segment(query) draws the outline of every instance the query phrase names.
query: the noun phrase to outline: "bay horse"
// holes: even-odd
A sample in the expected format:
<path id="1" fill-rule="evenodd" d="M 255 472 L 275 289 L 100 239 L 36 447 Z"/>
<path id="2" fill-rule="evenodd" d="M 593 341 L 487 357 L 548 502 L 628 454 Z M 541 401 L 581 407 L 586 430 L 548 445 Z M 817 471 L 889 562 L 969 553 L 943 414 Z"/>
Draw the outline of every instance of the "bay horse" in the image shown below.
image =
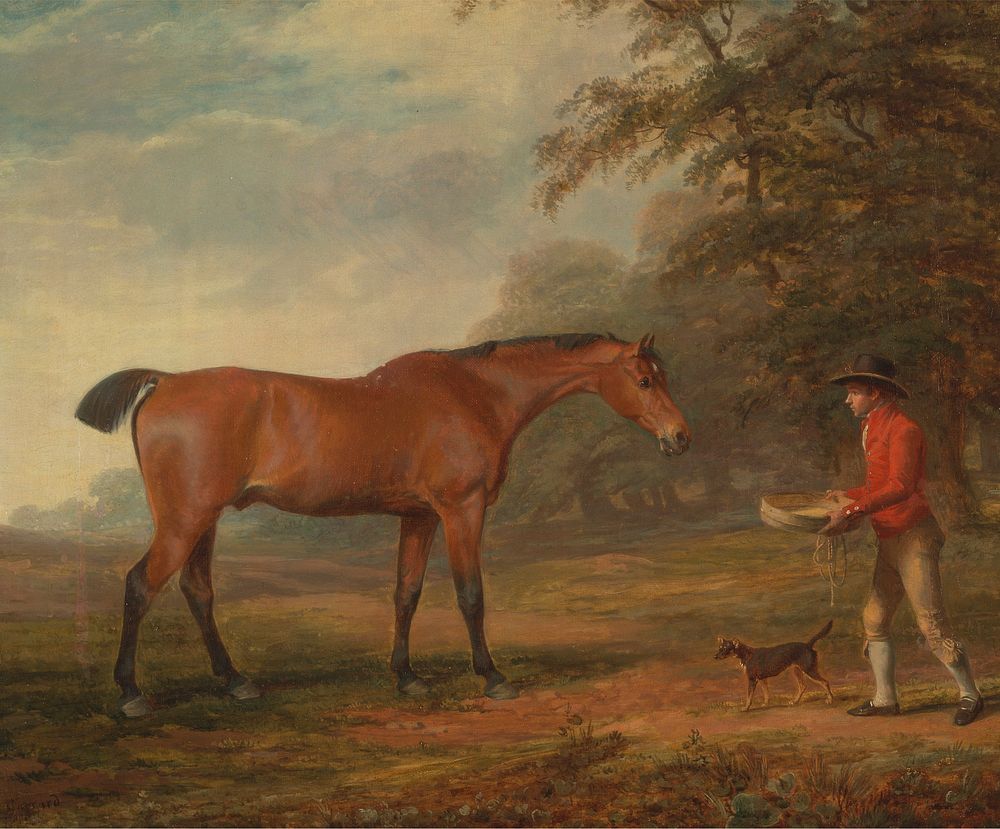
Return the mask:
<path id="1" fill-rule="evenodd" d="M 121 642 L 113 677 L 122 691 L 119 706 L 126 716 L 144 716 L 150 709 L 135 680 L 135 662 L 140 623 L 166 582 L 180 570 L 180 586 L 203 637 L 214 673 L 236 699 L 255 698 L 260 690 L 234 667 L 214 621 L 211 561 L 218 519 L 225 508 L 243 509 L 259 501 L 289 512 L 312 516 L 383 513 L 401 517 L 395 596 L 395 633 L 390 665 L 402 694 L 417 695 L 430 689 L 410 666 L 409 637 L 434 534 L 442 523 L 459 607 L 467 625 L 475 673 L 485 678 L 484 694 L 500 700 L 519 695 L 494 664 L 484 636 L 484 600 L 480 553 L 485 509 L 497 499 L 515 439 L 530 421 L 561 398 L 576 393 L 597 393 L 618 413 L 654 435 L 666 456 L 684 453 L 690 442 L 689 427 L 670 395 L 662 362 L 649 335 L 633 343 L 595 334 L 565 334 L 489 342 L 449 351 L 420 351 L 395 358 L 361 378 L 333 379 L 228 367 L 177 373 L 131 368 L 104 378 L 82 398 L 75 417 L 102 432 L 113 432 L 132 410 L 132 440 L 155 527 L 147 554 L 126 574 Z"/>

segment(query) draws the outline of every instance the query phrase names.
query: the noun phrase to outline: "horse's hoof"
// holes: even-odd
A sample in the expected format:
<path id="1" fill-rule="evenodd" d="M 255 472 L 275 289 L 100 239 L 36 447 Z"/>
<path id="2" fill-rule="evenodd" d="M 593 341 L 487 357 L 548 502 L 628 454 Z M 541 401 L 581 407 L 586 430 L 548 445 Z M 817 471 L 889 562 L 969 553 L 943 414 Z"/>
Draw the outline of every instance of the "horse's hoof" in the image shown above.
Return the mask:
<path id="1" fill-rule="evenodd" d="M 515 687 L 505 680 L 487 688 L 484 692 L 485 696 L 497 700 L 507 700 L 519 697 L 519 692 Z"/>
<path id="2" fill-rule="evenodd" d="M 430 691 L 430 687 L 422 678 L 416 677 L 404 683 L 402 681 L 397 687 L 399 693 L 409 696 L 422 696 L 427 695 Z"/>
<path id="3" fill-rule="evenodd" d="M 128 718 L 139 718 L 144 717 L 150 714 L 152 709 L 146 698 L 140 695 L 120 702 L 119 707 L 121 712 Z"/>
<path id="4" fill-rule="evenodd" d="M 258 699 L 261 695 L 261 691 L 252 681 L 243 677 L 238 677 L 231 682 L 226 688 L 226 693 L 235 699 L 240 700 Z"/>

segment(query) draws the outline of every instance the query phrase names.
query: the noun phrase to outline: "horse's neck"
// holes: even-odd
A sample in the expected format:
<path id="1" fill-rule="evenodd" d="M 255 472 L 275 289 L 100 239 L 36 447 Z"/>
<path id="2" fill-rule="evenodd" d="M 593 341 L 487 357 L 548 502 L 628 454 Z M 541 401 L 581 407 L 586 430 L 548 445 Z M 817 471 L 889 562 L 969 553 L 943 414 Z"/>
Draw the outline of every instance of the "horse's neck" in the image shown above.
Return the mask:
<path id="1" fill-rule="evenodd" d="M 545 410 L 563 398 L 572 394 L 596 392 L 597 365 L 585 362 L 576 351 L 560 352 L 556 351 L 537 355 L 522 353 L 507 355 L 494 355 L 484 360 L 478 372 L 499 390 L 498 414 L 513 437 Z"/>

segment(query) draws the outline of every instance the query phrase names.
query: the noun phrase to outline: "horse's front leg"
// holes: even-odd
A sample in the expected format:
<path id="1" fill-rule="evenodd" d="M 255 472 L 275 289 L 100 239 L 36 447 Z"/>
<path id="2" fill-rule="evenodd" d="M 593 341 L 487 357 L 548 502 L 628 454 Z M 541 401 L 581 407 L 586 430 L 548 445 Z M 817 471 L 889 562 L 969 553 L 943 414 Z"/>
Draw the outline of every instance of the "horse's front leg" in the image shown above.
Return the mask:
<path id="1" fill-rule="evenodd" d="M 463 615 L 469 632 L 475 673 L 486 679 L 484 694 L 495 699 L 510 699 L 518 696 L 518 692 L 496 668 L 487 645 L 484 632 L 484 597 L 480 555 L 480 550 L 486 504 L 485 493 L 478 493 L 463 502 L 440 509 L 459 608 Z"/>
<path id="2" fill-rule="evenodd" d="M 435 531 L 439 523 L 439 518 L 434 512 L 423 515 L 402 517 L 397 565 L 397 580 L 395 596 L 395 608 L 396 612 L 394 645 L 390 665 L 398 680 L 397 688 L 402 694 L 419 695 L 427 693 L 429 689 L 427 683 L 414 673 L 410 664 L 409 649 L 409 636 L 412 620 L 420 598 L 427 562 Z"/>

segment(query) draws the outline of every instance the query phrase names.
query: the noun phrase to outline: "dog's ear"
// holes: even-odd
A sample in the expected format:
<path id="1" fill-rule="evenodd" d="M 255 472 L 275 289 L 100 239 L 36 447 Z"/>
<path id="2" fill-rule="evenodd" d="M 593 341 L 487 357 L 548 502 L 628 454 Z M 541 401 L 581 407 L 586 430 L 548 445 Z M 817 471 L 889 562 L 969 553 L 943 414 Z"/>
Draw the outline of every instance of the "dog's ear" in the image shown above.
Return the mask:
<path id="1" fill-rule="evenodd" d="M 721 645 L 725 642 L 725 638 L 724 637 L 720 635 L 721 636 L 717 636 L 717 641 L 719 645 Z"/>

